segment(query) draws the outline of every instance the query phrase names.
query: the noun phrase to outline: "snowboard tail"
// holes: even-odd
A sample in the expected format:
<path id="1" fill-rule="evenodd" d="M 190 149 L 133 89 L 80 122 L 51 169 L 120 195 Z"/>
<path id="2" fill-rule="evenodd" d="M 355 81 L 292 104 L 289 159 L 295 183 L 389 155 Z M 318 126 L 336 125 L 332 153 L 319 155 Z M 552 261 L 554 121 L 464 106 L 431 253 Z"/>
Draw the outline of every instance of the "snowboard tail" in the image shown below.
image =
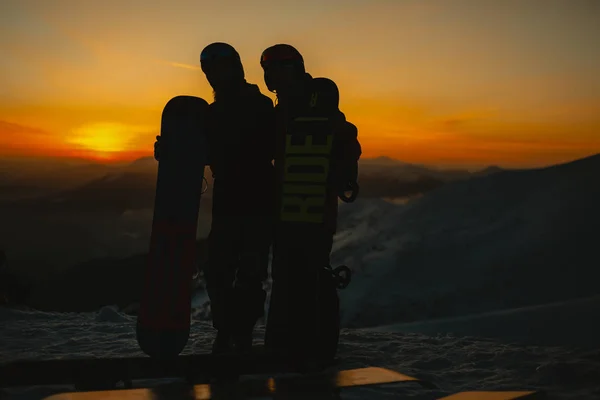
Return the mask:
<path id="1" fill-rule="evenodd" d="M 151 238 L 136 329 L 137 341 L 143 352 L 152 357 L 161 358 L 175 357 L 183 350 L 189 337 L 191 306 L 191 290 L 190 283 L 196 264 L 196 232 L 205 166 L 207 162 L 207 144 L 204 129 L 208 103 L 201 98 L 190 96 L 177 96 L 168 101 L 163 110 L 161 122 L 161 151 L 157 178 Z"/>
<path id="2" fill-rule="evenodd" d="M 139 317 L 140 325 L 157 330 L 177 330 L 186 329 L 188 325 L 185 315 L 179 315 L 187 310 L 188 290 L 183 287 L 187 282 L 184 277 L 193 276 L 193 268 L 196 257 L 196 228 L 195 224 L 173 224 L 168 221 L 157 221 L 153 226 L 153 231 L 151 237 L 151 252 L 149 256 L 148 265 L 146 287 L 150 287 L 154 283 L 156 283 L 154 295 L 150 294 L 144 303 L 148 306 L 140 309 Z M 165 275 L 160 263 L 157 252 L 164 249 L 163 256 L 171 256 L 180 251 L 180 258 L 165 258 L 164 262 L 172 264 L 180 263 L 182 268 L 181 277 L 169 274 Z M 173 285 L 178 283 L 179 287 L 178 292 L 172 293 L 176 296 L 172 299 L 160 301 L 168 293 L 158 285 Z M 147 304 L 153 301 L 157 302 L 151 306 Z M 173 313 L 173 308 L 178 311 Z"/>

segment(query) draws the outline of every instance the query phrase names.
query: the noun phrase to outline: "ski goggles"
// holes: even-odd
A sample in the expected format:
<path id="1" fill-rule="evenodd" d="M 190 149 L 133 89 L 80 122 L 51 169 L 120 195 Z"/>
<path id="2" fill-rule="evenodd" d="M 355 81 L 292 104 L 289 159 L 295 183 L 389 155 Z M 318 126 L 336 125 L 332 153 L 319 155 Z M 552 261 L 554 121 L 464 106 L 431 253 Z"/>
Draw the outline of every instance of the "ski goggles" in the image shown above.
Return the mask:
<path id="1" fill-rule="evenodd" d="M 215 61 L 223 59 L 231 59 L 229 58 L 237 59 L 237 54 L 230 50 L 226 48 L 221 48 L 223 49 L 213 50 L 209 52 L 205 52 L 201 53 L 200 59 L 201 63 Z"/>
<path id="2" fill-rule="evenodd" d="M 263 69 L 266 69 L 270 67 L 277 66 L 286 67 L 299 65 L 303 63 L 303 61 L 293 54 L 270 54 L 267 50 L 261 55 L 260 64 Z"/>
<path id="3" fill-rule="evenodd" d="M 212 71 L 216 68 L 225 64 L 230 64 L 235 62 L 239 62 L 238 55 L 234 52 L 228 49 L 218 49 L 220 50 L 201 53 L 200 60 L 201 67 L 204 72 L 208 72 Z"/>

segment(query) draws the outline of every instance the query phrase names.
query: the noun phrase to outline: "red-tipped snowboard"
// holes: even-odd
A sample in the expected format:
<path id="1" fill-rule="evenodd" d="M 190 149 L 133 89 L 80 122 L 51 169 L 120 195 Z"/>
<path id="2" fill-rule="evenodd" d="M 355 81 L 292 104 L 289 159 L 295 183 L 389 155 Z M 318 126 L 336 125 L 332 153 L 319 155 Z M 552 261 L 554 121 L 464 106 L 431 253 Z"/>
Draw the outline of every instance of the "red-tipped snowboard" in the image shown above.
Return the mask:
<path id="1" fill-rule="evenodd" d="M 136 330 L 138 344 L 144 353 L 152 357 L 164 359 L 177 356 L 185 347 L 189 336 L 191 312 L 191 281 L 196 261 L 196 232 L 205 166 L 207 162 L 207 145 L 204 126 L 209 104 L 201 98 L 190 96 L 176 96 L 167 102 L 162 112 L 161 127 L 161 144 L 150 245 Z"/>

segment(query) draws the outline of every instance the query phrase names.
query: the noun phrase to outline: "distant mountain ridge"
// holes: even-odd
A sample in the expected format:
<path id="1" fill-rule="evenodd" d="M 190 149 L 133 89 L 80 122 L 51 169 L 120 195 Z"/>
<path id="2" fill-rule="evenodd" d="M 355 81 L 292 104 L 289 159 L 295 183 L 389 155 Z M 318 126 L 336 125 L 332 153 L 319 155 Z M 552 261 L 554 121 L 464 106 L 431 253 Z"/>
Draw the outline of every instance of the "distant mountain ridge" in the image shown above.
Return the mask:
<path id="1" fill-rule="evenodd" d="M 341 224 L 335 244 L 333 264 L 343 263 L 353 268 L 353 289 L 340 293 L 345 308 L 343 325 L 353 327 L 375 326 L 390 323 L 420 321 L 432 318 L 442 318 L 568 300 L 600 293 L 596 283 L 600 277 L 597 241 L 600 222 L 600 187 L 597 183 L 597 173 L 600 169 L 600 154 L 543 168 L 510 170 L 451 182 L 404 206 L 378 205 L 365 211 L 352 209 L 353 205 L 344 205 L 340 217 Z M 358 212 L 362 218 L 351 217 Z"/>
<path id="2" fill-rule="evenodd" d="M 600 167 L 600 154 L 555 166 L 527 170 L 504 171 L 451 183 L 406 206 L 397 206 L 379 199 L 361 199 L 357 204 L 344 204 L 340 209 L 340 226 L 335 240 L 332 261 L 336 266 L 344 262 L 354 270 L 353 280 L 348 289 L 340 292 L 344 311 L 343 326 L 361 327 L 416 320 L 527 305 L 569 298 L 579 293 L 587 295 L 597 290 L 597 255 L 593 244 L 600 219 L 597 205 L 600 200 L 600 186 L 592 184 Z M 104 305 L 114 304 L 124 307 L 139 300 L 139 277 L 144 267 L 145 253 L 121 259 L 100 258 L 79 264 L 43 284 L 34 296 L 32 305 L 47 310 L 74 311 L 93 311 Z M 199 241 L 201 258 L 206 258 L 206 241 Z"/>
<path id="3" fill-rule="evenodd" d="M 128 209 L 152 208 L 153 204 L 157 169 L 157 163 L 152 156 L 146 156 L 120 166 L 95 163 L 71 165 L 67 162 L 63 163 L 55 162 L 53 167 L 43 171 L 33 172 L 29 171 L 27 176 L 14 175 L 10 178 L 0 176 L 0 193 L 9 194 L 8 198 L 0 196 L 0 205 L 21 208 L 34 207 L 38 209 L 69 209 L 86 211 L 101 210 L 112 210 L 118 213 Z M 497 166 L 491 166 L 476 172 L 442 169 L 408 163 L 388 157 L 382 156 L 374 158 L 364 158 L 359 161 L 359 183 L 361 187 L 361 197 L 404 197 L 417 195 L 437 188 L 449 182 L 507 171 Z M 209 183 L 209 189 L 204 202 L 209 201 L 212 185 L 212 177 L 207 169 L 206 177 Z"/>

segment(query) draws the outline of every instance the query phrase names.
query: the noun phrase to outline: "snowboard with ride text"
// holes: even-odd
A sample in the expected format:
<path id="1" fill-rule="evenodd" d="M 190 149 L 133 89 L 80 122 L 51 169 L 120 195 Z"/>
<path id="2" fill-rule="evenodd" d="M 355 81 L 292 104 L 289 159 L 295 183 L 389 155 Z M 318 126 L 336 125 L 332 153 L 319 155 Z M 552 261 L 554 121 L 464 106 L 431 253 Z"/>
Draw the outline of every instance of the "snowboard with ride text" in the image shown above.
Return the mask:
<path id="1" fill-rule="evenodd" d="M 289 121 L 283 143 L 279 143 L 280 154 L 278 171 L 279 175 L 278 209 L 276 234 L 274 239 L 272 268 L 273 284 L 265 340 L 267 347 L 284 349 L 294 356 L 328 360 L 335 358 L 339 337 L 339 300 L 337 289 L 345 288 L 349 279 L 349 271 L 347 267 L 331 268 L 329 258 L 333 241 L 332 216 L 328 214 L 340 191 L 340 182 L 337 182 L 334 155 L 336 118 L 339 114 L 339 92 L 334 82 L 325 78 L 313 78 L 310 102 L 301 113 Z M 342 270 L 345 274 L 338 274 Z"/>

